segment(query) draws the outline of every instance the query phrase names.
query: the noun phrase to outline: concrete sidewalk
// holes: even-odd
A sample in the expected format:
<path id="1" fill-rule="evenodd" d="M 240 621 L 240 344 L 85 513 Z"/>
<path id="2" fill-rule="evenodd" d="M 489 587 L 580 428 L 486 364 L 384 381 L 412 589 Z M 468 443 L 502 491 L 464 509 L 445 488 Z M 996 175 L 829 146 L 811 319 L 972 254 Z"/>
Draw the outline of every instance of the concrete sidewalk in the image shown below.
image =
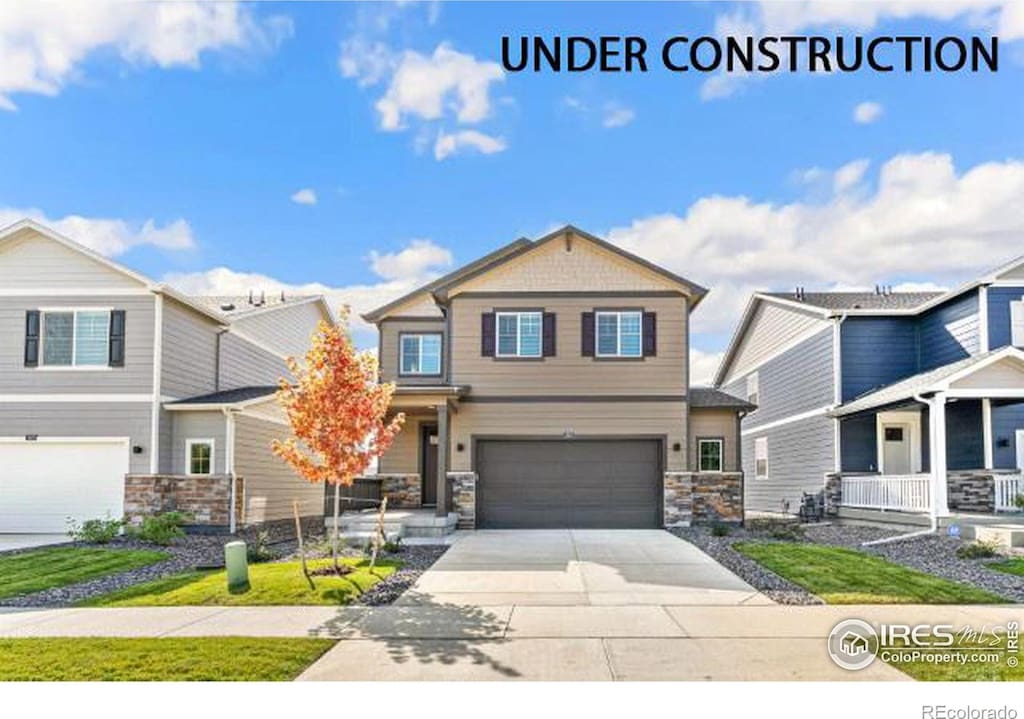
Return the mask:
<path id="1" fill-rule="evenodd" d="M 836 667 L 826 655 L 825 638 L 836 622 L 853 616 L 875 622 L 940 622 L 973 627 L 1000 625 L 1024 615 L 1020 607 L 966 606 L 661 606 L 471 606 L 437 603 L 430 605 L 374 607 L 202 607 L 0 610 L 0 637 L 142 637 L 243 636 L 335 637 L 342 640 L 299 678 L 306 680 L 483 680 L 512 679 L 557 680 L 863 680 L 903 680 L 906 676 L 879 662 L 862 672 L 847 672 Z"/>

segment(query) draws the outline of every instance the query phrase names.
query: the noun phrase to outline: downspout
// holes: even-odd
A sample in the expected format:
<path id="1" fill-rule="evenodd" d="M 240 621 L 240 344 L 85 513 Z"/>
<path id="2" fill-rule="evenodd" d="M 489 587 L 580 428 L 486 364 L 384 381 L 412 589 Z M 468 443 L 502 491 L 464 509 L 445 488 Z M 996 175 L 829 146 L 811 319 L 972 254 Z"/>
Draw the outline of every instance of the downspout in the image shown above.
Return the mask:
<path id="1" fill-rule="evenodd" d="M 225 431 L 225 471 L 229 479 L 230 485 L 229 528 L 229 534 L 235 534 L 237 527 L 236 513 L 237 497 L 235 470 L 235 411 L 225 406 L 222 410 L 225 417 L 226 426 Z"/>
<path id="2" fill-rule="evenodd" d="M 930 472 L 932 479 L 932 488 L 929 514 L 930 524 L 929 529 L 917 531 L 871 541 L 863 542 L 860 546 L 871 546 L 890 543 L 932 534 L 938 530 L 938 519 L 936 503 L 936 486 L 938 479 L 936 475 L 935 463 L 931 461 Z M 931 411 L 932 403 L 931 399 L 925 398 L 918 393 L 912 397 L 917 401 L 929 407 L 929 452 L 934 452 L 934 440 L 931 435 L 934 430 L 933 412 Z"/>

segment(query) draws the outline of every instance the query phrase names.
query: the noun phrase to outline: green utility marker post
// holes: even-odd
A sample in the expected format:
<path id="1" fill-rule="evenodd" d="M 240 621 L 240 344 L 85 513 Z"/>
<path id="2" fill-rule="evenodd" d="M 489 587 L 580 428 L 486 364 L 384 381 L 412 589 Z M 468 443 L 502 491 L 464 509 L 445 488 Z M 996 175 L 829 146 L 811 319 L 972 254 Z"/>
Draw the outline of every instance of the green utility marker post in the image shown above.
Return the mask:
<path id="1" fill-rule="evenodd" d="M 244 541 L 233 541 L 224 545 L 227 582 L 229 591 L 246 589 L 249 585 L 247 558 L 247 548 Z"/>

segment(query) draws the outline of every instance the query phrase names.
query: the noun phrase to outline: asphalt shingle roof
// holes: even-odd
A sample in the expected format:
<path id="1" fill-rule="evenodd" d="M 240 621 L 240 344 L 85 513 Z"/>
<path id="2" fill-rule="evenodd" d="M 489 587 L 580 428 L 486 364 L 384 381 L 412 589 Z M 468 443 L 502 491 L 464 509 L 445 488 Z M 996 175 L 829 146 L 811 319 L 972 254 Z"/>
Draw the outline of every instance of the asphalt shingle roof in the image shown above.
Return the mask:
<path id="1" fill-rule="evenodd" d="M 743 399 L 739 398 L 720 390 L 708 387 L 691 387 L 688 395 L 689 407 L 694 408 L 725 408 L 741 410 L 751 410 L 756 409 L 756 405 L 750 403 Z"/>
<path id="2" fill-rule="evenodd" d="M 209 295 L 191 296 L 192 300 L 214 311 L 231 318 L 236 318 L 271 307 L 279 307 L 302 303 L 310 300 L 315 296 L 307 295 L 282 296 L 281 293 L 265 293 L 259 292 L 253 294 L 253 303 L 249 303 L 249 295 Z"/>
<path id="3" fill-rule="evenodd" d="M 798 299 L 794 292 L 775 292 L 763 293 L 768 296 L 802 303 L 826 310 L 851 310 L 855 309 L 872 310 L 912 310 L 945 293 L 934 292 L 893 292 L 885 295 L 873 292 L 804 292 L 802 300 Z"/>
<path id="4" fill-rule="evenodd" d="M 211 393 L 182 399 L 169 403 L 175 405 L 233 404 L 263 397 L 268 397 L 272 395 L 278 390 L 278 386 L 250 386 Z"/>

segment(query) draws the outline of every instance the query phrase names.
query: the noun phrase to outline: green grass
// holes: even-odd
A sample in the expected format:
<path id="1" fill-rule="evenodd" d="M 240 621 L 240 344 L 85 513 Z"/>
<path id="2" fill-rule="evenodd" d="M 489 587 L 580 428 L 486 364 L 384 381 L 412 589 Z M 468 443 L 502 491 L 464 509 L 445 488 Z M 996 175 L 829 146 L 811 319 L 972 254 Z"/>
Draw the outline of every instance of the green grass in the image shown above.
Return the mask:
<path id="1" fill-rule="evenodd" d="M 334 639 L 221 637 L 217 638 L 160 638 L 156 639 L 90 638 L 0 639 L 0 681 L 281 681 L 293 679 L 331 647 Z"/>
<path id="2" fill-rule="evenodd" d="M 88 547 L 58 547 L 31 551 L 0 557 L 0 598 L 4 598 L 59 587 L 145 566 L 164 560 L 168 556 L 165 552 L 142 550 L 124 550 Z"/>
<path id="3" fill-rule="evenodd" d="M 988 592 L 900 566 L 876 557 L 849 549 L 821 545 L 797 543 L 738 543 L 733 547 L 782 577 L 799 585 L 831 604 L 888 604 L 909 603 L 932 604 L 972 604 L 1005 603 L 1009 600 Z"/>
<path id="4" fill-rule="evenodd" d="M 922 659 L 902 661 L 890 660 L 889 664 L 899 669 L 914 679 L 922 681 L 1024 681 L 1024 666 L 1011 666 L 1007 661 L 1009 654 L 1000 654 L 995 662 L 976 663 L 970 662 L 962 664 L 954 661 L 936 662 Z M 975 654 L 987 651 L 991 652 L 994 648 L 985 643 L 958 640 L 956 646 L 966 654 Z M 999 648 L 1005 647 L 1005 635 L 1001 635 Z M 938 649 L 938 653 L 950 651 L 946 649 Z M 1017 654 L 1018 661 L 1021 656 Z"/>
<path id="5" fill-rule="evenodd" d="M 1017 558 L 985 564 L 989 568 L 998 571 L 1019 576 L 1024 576 L 1024 559 Z"/>
<path id="6" fill-rule="evenodd" d="M 243 606 L 298 605 L 340 605 L 347 604 L 377 583 L 394 572 L 399 563 L 391 561 L 379 562 L 371 574 L 367 560 L 345 559 L 343 563 L 354 568 L 353 572 L 343 576 L 314 576 L 316 590 L 311 590 L 301 571 L 300 562 L 290 562 L 257 564 L 249 567 L 250 587 L 242 592 L 228 592 L 225 571 L 188 572 L 136 585 L 83 602 L 83 606 L 176 606 L 199 605 Z M 309 563 L 311 569 L 331 565 L 330 560 L 316 560 Z"/>

